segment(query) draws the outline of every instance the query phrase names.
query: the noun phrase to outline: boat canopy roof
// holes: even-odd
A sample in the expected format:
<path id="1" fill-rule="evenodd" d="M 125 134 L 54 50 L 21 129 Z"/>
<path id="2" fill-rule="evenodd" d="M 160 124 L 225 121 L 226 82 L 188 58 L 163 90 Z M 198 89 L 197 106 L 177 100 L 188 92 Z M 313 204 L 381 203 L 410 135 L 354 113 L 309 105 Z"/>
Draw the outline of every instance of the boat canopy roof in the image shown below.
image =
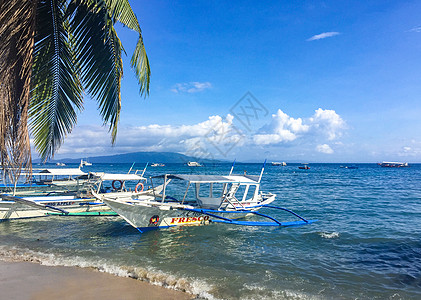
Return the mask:
<path id="1" fill-rule="evenodd" d="M 107 180 L 119 180 L 124 181 L 131 180 L 135 181 L 135 180 L 139 181 L 140 180 L 144 180 L 145 178 L 139 175 L 135 174 L 118 174 L 99 172 L 91 172 L 92 175 L 98 177 L 102 180 L 104 181 Z"/>
<path id="2" fill-rule="evenodd" d="M 192 183 L 233 183 L 254 184 L 259 184 L 258 180 L 259 176 L 245 175 L 231 175 L 227 176 L 215 175 L 203 175 L 181 174 L 167 174 L 163 175 L 155 176 L 152 178 L 164 178 L 165 176 L 169 179 L 178 179 L 188 181 Z"/>
<path id="3" fill-rule="evenodd" d="M 62 175 L 75 176 L 79 176 L 87 174 L 78 168 L 54 168 L 50 169 L 43 169 L 36 173 L 31 174 L 34 175 L 46 175 L 55 176 Z"/>

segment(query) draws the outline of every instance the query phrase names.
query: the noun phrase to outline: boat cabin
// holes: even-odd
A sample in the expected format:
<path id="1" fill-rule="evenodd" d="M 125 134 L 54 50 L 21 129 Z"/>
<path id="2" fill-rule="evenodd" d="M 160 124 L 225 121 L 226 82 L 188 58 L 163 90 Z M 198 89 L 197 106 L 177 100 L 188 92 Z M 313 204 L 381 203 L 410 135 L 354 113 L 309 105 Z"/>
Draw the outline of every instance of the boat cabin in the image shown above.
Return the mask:
<path id="1" fill-rule="evenodd" d="M 223 208 L 230 204 L 234 207 L 244 208 L 243 203 L 250 202 L 256 202 L 258 198 L 260 185 L 259 176 L 245 175 L 231 175 L 227 176 L 213 175 L 201 175 L 179 174 L 166 174 L 150 178 L 153 185 L 153 179 L 164 179 L 164 185 L 162 197 L 162 202 L 167 201 L 176 201 L 182 204 L 186 202 L 192 202 L 187 197 L 190 187 L 193 186 L 195 201 L 199 207 L 210 209 L 216 209 Z M 168 190 L 168 184 L 172 179 L 187 182 L 186 188 L 184 194 L 183 199 L 176 199 L 166 194 Z"/>
<path id="2" fill-rule="evenodd" d="M 99 172 L 90 172 L 89 177 L 96 192 L 97 193 L 122 192 L 130 191 L 132 190 L 137 192 L 143 190 L 144 185 L 148 180 L 141 175 L 137 174 L 118 174 Z"/>

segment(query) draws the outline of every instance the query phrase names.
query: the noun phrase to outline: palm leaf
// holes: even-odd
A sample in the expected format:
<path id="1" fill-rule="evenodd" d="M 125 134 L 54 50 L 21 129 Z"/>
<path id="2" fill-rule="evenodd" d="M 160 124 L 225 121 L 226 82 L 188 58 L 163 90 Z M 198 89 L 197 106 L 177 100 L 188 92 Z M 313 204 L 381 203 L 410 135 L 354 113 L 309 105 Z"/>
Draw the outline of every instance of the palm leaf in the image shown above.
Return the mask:
<path id="1" fill-rule="evenodd" d="M 97 99 L 99 107 L 100 113 L 105 123 L 110 123 L 109 128 L 112 133 L 112 142 L 115 142 L 121 106 L 121 97 L 120 93 L 121 85 L 121 79 L 123 75 L 123 68 L 121 56 L 122 48 L 121 42 L 116 33 L 113 22 L 105 5 L 100 5 L 103 1 L 90 1 L 88 6 L 85 1 L 73 1 L 69 6 L 68 13 L 71 17 L 70 27 L 72 28 L 72 42 L 75 48 L 76 58 L 80 65 L 81 71 L 81 78 L 86 88 L 93 98 Z"/>
<path id="2" fill-rule="evenodd" d="M 37 33 L 35 38 L 33 74 L 32 79 L 32 95 L 30 109 L 31 128 L 34 139 L 34 143 L 41 156 L 44 160 L 53 157 L 55 151 L 59 148 L 67 134 L 71 132 L 77 120 L 76 109 L 82 110 L 82 89 L 77 72 L 74 54 L 69 44 L 68 25 L 64 16 L 66 0 L 46 0 L 39 3 L 37 14 Z"/>
<path id="3" fill-rule="evenodd" d="M 109 11 L 110 11 L 112 18 L 118 21 L 129 28 L 135 31 L 139 34 L 138 40 L 133 54 L 131 60 L 131 64 L 134 69 L 137 78 L 140 86 L 140 93 L 146 96 L 149 94 L 150 74 L 150 67 L 149 62 L 144 45 L 143 41 L 142 32 L 140 26 L 136 17 L 130 6 L 128 0 L 105 0 Z"/>

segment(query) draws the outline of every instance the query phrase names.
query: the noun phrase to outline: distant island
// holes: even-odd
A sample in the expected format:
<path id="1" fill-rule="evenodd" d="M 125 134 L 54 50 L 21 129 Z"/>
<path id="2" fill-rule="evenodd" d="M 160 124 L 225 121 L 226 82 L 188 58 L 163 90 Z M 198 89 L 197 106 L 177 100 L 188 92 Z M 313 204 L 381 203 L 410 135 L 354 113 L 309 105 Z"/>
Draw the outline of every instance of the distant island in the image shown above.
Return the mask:
<path id="1" fill-rule="evenodd" d="M 54 163 L 61 162 L 67 164 L 80 163 L 81 159 L 87 160 L 91 163 L 134 163 L 132 162 L 141 163 L 152 163 L 156 162 L 161 163 L 186 163 L 189 161 L 197 161 L 203 163 L 222 163 L 227 161 L 216 160 L 208 159 L 203 159 L 195 157 L 189 156 L 174 152 L 135 152 L 129 153 L 105 156 L 87 157 L 83 157 L 75 159 L 67 158 L 51 160 L 46 163 Z M 42 161 L 40 159 L 36 159 L 33 163 L 39 163 Z"/>

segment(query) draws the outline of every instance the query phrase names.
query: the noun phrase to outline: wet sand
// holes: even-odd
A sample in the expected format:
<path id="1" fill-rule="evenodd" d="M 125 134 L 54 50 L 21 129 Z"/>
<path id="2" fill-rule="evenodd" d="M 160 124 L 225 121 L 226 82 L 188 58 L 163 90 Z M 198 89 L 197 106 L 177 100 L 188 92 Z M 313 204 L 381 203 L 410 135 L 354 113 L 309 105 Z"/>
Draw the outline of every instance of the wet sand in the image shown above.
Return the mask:
<path id="1" fill-rule="evenodd" d="M 193 299 L 192 295 L 178 291 L 168 289 L 130 278 L 123 278 L 89 269 L 73 267 L 50 267 L 28 262 L 8 262 L 0 261 L 0 299 L 17 299 L 21 300 L 28 299 L 75 299 L 79 300 L 84 299 L 170 299 L 178 300 Z"/>

